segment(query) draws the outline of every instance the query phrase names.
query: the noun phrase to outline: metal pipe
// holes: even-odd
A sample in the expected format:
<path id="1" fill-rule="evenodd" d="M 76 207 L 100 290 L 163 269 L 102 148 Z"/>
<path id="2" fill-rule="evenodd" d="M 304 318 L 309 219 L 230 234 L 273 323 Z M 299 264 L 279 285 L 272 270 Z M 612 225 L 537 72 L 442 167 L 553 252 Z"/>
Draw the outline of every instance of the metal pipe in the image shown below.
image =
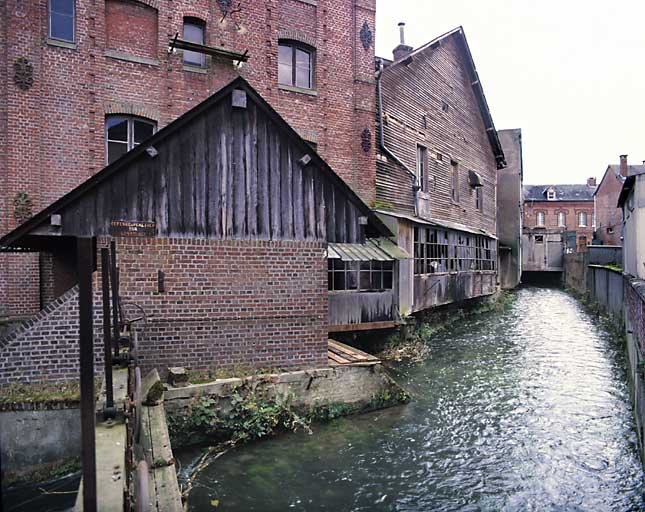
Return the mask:
<path id="1" fill-rule="evenodd" d="M 118 300 L 119 296 L 117 272 L 116 246 L 115 241 L 111 241 L 110 244 L 111 259 L 110 270 L 110 277 L 112 288 L 112 301 L 113 331 L 112 340 L 115 358 L 119 358 L 119 340 L 120 336 L 118 310 Z"/>
<path id="2" fill-rule="evenodd" d="M 114 407 L 113 390 L 112 360 L 111 341 L 110 315 L 109 278 L 109 252 L 107 248 L 101 248 L 101 268 L 102 286 L 103 326 L 104 348 L 104 366 L 106 390 L 106 398 L 105 409 L 106 411 Z"/>
<path id="3" fill-rule="evenodd" d="M 76 238 L 77 251 L 77 268 L 79 283 L 79 325 L 80 381 L 81 397 L 80 401 L 81 417 L 81 443 L 83 494 L 83 511 L 88 512 L 93 512 L 97 511 L 96 489 L 95 419 L 94 368 L 93 311 L 92 282 L 92 276 L 94 264 L 94 247 L 92 238 Z"/>
<path id="4" fill-rule="evenodd" d="M 136 488 L 136 506 L 135 508 L 136 512 L 147 512 L 150 508 L 150 496 L 149 473 L 147 462 L 145 460 L 141 460 L 137 467 Z"/>

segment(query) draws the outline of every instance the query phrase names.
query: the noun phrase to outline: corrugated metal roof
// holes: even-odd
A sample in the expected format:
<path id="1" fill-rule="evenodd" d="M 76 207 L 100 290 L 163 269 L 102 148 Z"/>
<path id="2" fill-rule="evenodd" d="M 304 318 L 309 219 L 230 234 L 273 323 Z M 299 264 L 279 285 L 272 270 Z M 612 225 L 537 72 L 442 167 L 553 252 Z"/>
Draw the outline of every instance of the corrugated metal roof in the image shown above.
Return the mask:
<path id="1" fill-rule="evenodd" d="M 411 256 L 403 249 L 387 238 L 379 238 L 377 239 L 367 239 L 365 244 L 333 243 L 328 243 L 328 258 L 333 259 L 340 259 L 343 261 L 388 261 L 406 259 L 411 259 Z"/>
<path id="2" fill-rule="evenodd" d="M 416 223 L 435 227 L 451 229 L 452 230 L 481 235 L 494 239 L 498 237 L 484 229 L 471 227 L 452 222 L 435 219 L 434 218 L 426 219 L 393 211 L 376 209 L 374 210 L 377 214 L 406 219 Z"/>

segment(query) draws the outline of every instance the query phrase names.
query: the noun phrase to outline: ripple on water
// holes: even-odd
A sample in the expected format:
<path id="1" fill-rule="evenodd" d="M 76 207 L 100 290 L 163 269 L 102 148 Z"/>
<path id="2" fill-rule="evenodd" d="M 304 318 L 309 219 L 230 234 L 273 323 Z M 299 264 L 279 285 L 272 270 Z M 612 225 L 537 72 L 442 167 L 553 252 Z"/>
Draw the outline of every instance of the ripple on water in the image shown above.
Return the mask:
<path id="1" fill-rule="evenodd" d="M 528 288 L 517 291 L 517 300 L 502 313 L 476 318 L 431 338 L 431 356 L 421 363 L 397 368 L 398 378 L 418 397 L 410 405 L 346 419 L 315 428 L 314 436 L 299 434 L 284 436 L 230 452 L 199 475 L 189 501 L 189 510 L 211 510 L 210 499 L 219 498 L 219 510 L 331 510 L 335 511 L 550 510 L 643 510 L 644 479 L 636 448 L 622 350 L 606 331 L 595 325 L 581 306 L 570 296 L 559 290 Z"/>

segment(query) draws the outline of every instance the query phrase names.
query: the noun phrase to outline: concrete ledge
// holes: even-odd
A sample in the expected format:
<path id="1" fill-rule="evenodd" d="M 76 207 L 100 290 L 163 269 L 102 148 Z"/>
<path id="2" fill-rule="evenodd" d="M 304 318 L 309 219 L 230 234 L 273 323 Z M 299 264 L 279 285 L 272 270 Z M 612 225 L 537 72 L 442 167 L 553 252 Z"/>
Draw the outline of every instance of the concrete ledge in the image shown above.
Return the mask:
<path id="1" fill-rule="evenodd" d="M 136 63 L 154 66 L 159 66 L 160 63 L 158 59 L 155 59 L 146 57 L 142 57 L 116 50 L 111 50 L 109 49 L 104 52 L 105 56 L 113 59 Z"/>

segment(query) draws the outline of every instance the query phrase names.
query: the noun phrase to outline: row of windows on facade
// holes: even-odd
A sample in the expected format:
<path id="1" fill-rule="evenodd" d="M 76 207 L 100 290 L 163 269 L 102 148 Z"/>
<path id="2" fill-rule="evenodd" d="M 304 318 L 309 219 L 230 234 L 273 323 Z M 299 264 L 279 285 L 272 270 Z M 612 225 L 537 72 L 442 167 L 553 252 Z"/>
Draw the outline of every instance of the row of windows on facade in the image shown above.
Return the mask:
<path id="1" fill-rule="evenodd" d="M 357 261 L 348 262 L 337 259 L 328 259 L 328 291 L 350 291 L 373 292 L 378 291 L 391 290 L 393 286 L 393 261 Z"/>
<path id="2" fill-rule="evenodd" d="M 496 258 L 495 241 L 487 237 L 478 235 L 471 235 L 439 229 L 416 227 L 414 231 L 414 273 L 418 275 L 440 273 L 489 270 L 494 271 L 496 267 Z"/>
<path id="3" fill-rule="evenodd" d="M 587 212 L 578 212 L 577 216 L 578 220 L 578 227 L 587 227 Z M 536 227 L 545 227 L 545 212 L 539 211 L 536 214 Z M 558 227 L 566 227 L 566 213 L 562 212 L 558 212 L 557 216 L 558 222 Z"/>
<path id="4" fill-rule="evenodd" d="M 418 185 L 421 191 L 425 192 L 429 191 L 429 179 L 428 156 L 428 151 L 426 147 L 417 144 L 417 175 Z M 450 188 L 451 200 L 456 203 L 460 202 L 459 191 L 459 165 L 456 161 L 451 161 Z M 475 207 L 478 211 L 483 212 L 484 206 L 483 200 L 484 196 L 483 191 L 483 186 L 477 186 L 475 189 Z M 442 161 L 444 155 L 437 154 L 437 160 Z M 436 180 L 433 185 L 436 187 Z"/>
<path id="5" fill-rule="evenodd" d="M 278 46 L 278 80 L 280 84 L 309 89 L 314 88 L 314 61 L 315 51 L 312 47 L 295 41 L 281 40 Z M 75 0 L 49 0 L 49 9 L 48 13 L 49 25 L 49 37 L 54 39 L 71 42 L 75 42 Z M 196 44 L 205 45 L 206 22 L 198 18 L 192 17 L 185 17 L 183 21 L 183 39 Z M 199 52 L 183 50 L 183 60 L 185 64 L 198 67 L 206 67 L 205 55 Z"/>

